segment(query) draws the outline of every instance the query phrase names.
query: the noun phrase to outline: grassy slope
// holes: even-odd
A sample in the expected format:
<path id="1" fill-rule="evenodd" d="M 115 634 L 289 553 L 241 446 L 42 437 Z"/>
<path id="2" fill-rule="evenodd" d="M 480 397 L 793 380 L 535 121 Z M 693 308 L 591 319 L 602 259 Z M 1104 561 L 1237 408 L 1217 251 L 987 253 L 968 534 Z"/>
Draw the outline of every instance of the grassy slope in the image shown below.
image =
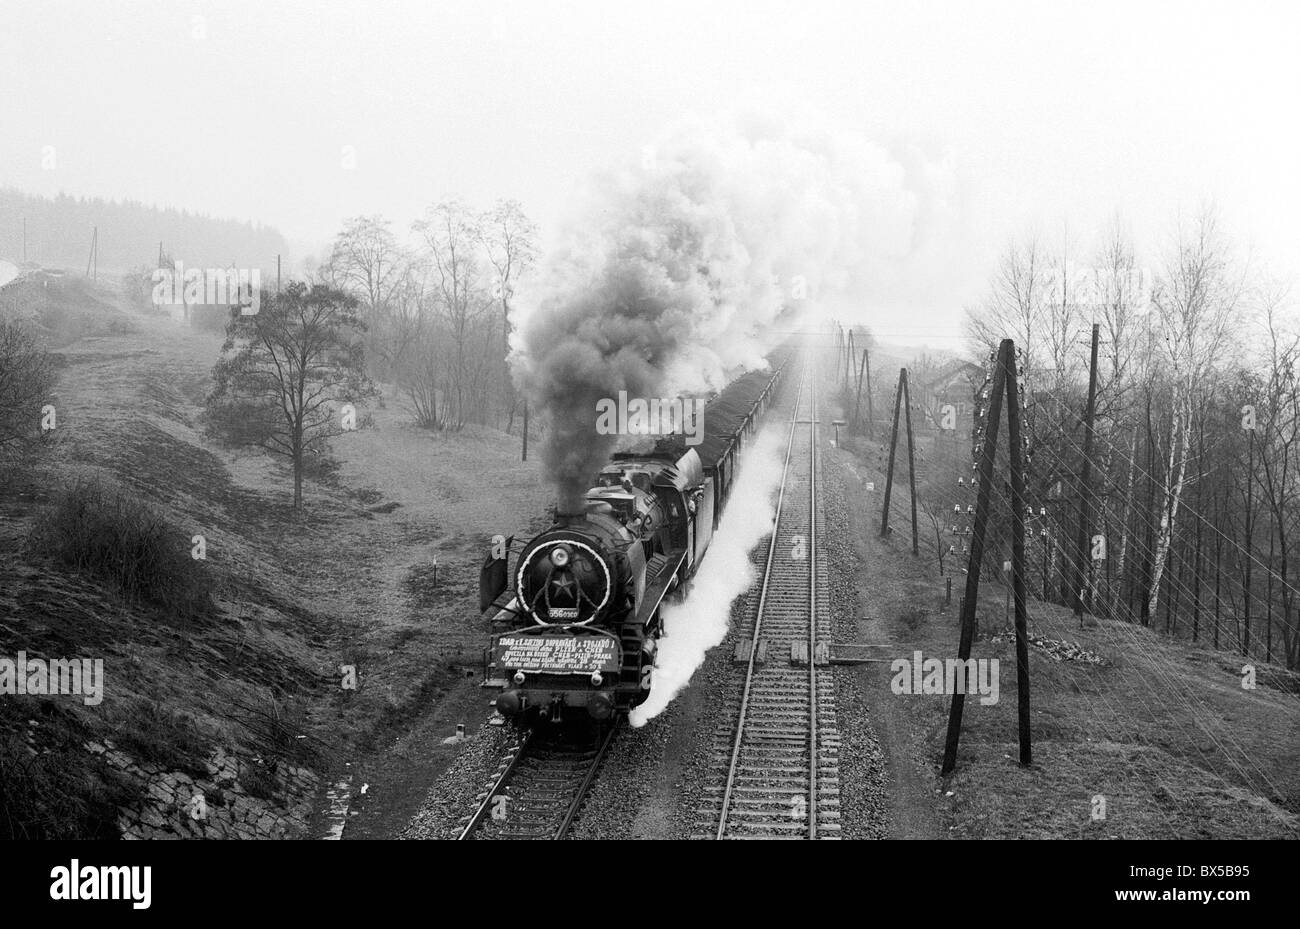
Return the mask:
<path id="1" fill-rule="evenodd" d="M 1293 675 L 1259 662 L 1259 685 L 1253 691 L 1241 688 L 1240 657 L 1171 639 L 1149 628 L 1105 620 L 1082 630 L 1069 610 L 1030 599 L 1030 631 L 1048 639 L 1074 642 L 1105 659 L 1102 664 L 1053 660 L 1045 649 L 1030 647 L 1030 674 L 1034 766 L 1026 770 L 1018 765 L 1015 638 L 1005 635 L 1005 587 L 985 577 L 977 610 L 982 632 L 971 656 L 1000 659 L 1000 702 L 987 707 L 967 698 L 957 768 L 946 782 L 939 778 L 948 714 L 947 696 L 894 696 L 887 663 L 862 667 L 858 677 L 877 713 L 892 715 L 901 745 L 893 746 L 935 798 L 942 831 L 953 837 L 1000 838 L 1297 837 L 1300 833 L 1300 702 Z M 933 542 L 922 527 L 921 557 L 911 556 L 906 482 L 893 498 L 895 534 L 886 542 L 877 538 L 883 482 L 876 443 L 862 442 L 827 456 L 845 470 L 849 492 L 865 502 L 855 513 L 863 606 L 872 618 L 860 624 L 861 640 L 888 643 L 881 656 L 955 657 L 959 635 L 955 604 L 966 582 L 957 565 L 952 607 L 943 611 L 944 581 L 938 576 Z M 1106 818 L 1093 819 L 1093 797 L 1105 797 Z"/>
<path id="2" fill-rule="evenodd" d="M 80 743 L 106 735 L 134 747 L 138 756 L 174 767 L 194 764 L 218 743 L 249 757 L 287 750 L 323 767 L 424 705 L 458 675 L 451 665 L 476 659 L 484 632 L 473 611 L 484 533 L 522 530 L 548 499 L 533 463 L 518 464 L 517 439 L 488 430 L 453 438 L 435 437 L 410 426 L 396 402 L 375 411 L 376 428 L 344 436 L 335 446 L 342 468 L 328 486 L 308 482 L 306 515 L 292 513 L 287 468 L 260 452 L 233 453 L 203 440 L 196 416 L 221 339 L 131 307 L 112 284 L 95 287 L 70 275 L 7 288 L 0 297 L 0 312 L 35 317 L 47 345 L 62 356 L 54 402 L 59 429 L 18 467 L 6 469 L 0 512 L 0 652 L 105 658 L 105 702 L 89 708 L 73 698 L 0 700 L 0 734 L 9 739 L 35 738 L 46 776 L 84 802 L 77 829 L 109 834 L 117 787 L 81 755 Z M 134 493 L 167 516 L 185 550 L 193 533 L 206 536 L 209 565 L 219 579 L 219 611 L 212 621 L 197 625 L 129 607 L 91 580 L 61 573 L 22 551 L 33 520 L 67 483 L 94 475 Z M 337 668 L 346 662 L 358 666 L 360 689 L 342 691 Z M 432 583 L 430 562 L 439 560 L 439 584 Z"/>

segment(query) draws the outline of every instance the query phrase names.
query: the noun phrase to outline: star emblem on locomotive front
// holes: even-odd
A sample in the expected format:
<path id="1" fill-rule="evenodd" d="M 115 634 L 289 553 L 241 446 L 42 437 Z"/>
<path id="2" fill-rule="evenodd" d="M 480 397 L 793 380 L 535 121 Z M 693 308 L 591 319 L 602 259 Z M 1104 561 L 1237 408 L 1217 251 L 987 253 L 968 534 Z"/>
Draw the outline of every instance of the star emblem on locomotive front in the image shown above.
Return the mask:
<path id="1" fill-rule="evenodd" d="M 566 574 L 559 574 L 557 571 L 557 575 L 552 578 L 552 586 L 558 593 L 562 593 L 569 597 L 570 600 L 576 601 L 576 595 L 574 591 L 574 581 Z"/>

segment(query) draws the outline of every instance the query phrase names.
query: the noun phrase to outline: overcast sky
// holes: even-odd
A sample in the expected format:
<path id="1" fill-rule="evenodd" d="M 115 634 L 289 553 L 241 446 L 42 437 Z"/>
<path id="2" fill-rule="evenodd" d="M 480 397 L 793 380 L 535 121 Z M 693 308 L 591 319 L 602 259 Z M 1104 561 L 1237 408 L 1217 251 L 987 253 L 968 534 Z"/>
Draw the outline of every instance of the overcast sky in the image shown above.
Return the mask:
<path id="1" fill-rule="evenodd" d="M 921 152 L 951 176 L 946 261 L 921 275 L 878 330 L 916 340 L 954 335 L 961 306 L 977 299 L 1007 237 L 1032 230 L 1085 249 L 1118 210 L 1150 250 L 1165 240 L 1175 217 L 1213 198 L 1238 239 L 1281 274 L 1300 271 L 1299 3 L 946 3 L 790 2 L 596 3 L 284 2 L 7 2 L 0 14 L 0 183 L 30 191 L 128 198 L 276 225 L 301 253 L 322 247 L 348 215 L 380 212 L 405 227 L 430 202 L 449 195 L 485 206 L 498 197 L 516 197 L 547 231 L 559 225 L 576 186 L 594 171 L 632 158 L 684 116 L 750 105 L 813 114 L 848 133 L 861 133 L 893 152 Z M 42 151 L 57 149 L 57 169 L 42 170 Z M 355 151 L 355 168 L 344 167 L 346 145 Z"/>

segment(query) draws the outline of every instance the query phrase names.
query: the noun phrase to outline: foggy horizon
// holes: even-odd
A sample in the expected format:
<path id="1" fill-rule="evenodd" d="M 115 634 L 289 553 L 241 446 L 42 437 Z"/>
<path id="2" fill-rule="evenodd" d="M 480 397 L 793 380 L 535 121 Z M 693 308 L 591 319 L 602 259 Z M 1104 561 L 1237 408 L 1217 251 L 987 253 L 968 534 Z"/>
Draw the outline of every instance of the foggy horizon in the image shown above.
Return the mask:
<path id="1" fill-rule="evenodd" d="M 0 182 L 28 193 L 125 199 L 272 226 L 288 238 L 294 268 L 324 256 L 346 218 L 382 213 L 402 239 L 427 206 L 446 198 L 484 209 L 500 198 L 517 199 L 539 227 L 543 251 L 557 239 L 591 177 L 632 163 L 689 119 L 715 123 L 739 112 L 823 127 L 881 148 L 905 175 L 902 188 L 927 200 L 926 211 L 908 218 L 921 249 L 861 319 L 890 342 L 942 341 L 960 323 L 962 308 L 978 300 L 1006 243 L 1035 233 L 1047 247 L 1085 260 L 1115 216 L 1132 230 L 1141 264 L 1155 266 L 1177 223 L 1213 202 L 1239 247 L 1274 276 L 1292 279 L 1300 267 L 1300 236 L 1289 221 L 1300 207 L 1297 129 L 1280 115 L 1300 84 L 1300 65 L 1287 50 L 1299 13 L 1285 4 L 1252 4 L 1241 10 L 1208 4 L 1044 8 L 1034 4 L 730 4 L 609 8 L 591 4 L 375 4 L 321 3 L 304 10 L 285 3 L 93 4 L 62 2 L 11 8 L 0 41 L 4 94 Z M 47 145 L 57 154 L 57 168 L 42 167 Z"/>
<path id="2" fill-rule="evenodd" d="M 601 902 L 652 917 L 727 870 L 692 866 L 679 849 L 721 858 L 757 839 L 798 890 L 849 889 L 920 919 L 962 919 L 943 858 L 992 839 L 998 855 L 965 854 L 956 882 L 1008 886 L 1023 912 L 1062 913 L 1154 902 L 1240 907 L 1286 898 L 1274 841 L 1300 838 L 1300 528 L 1300 6 L 1280 2 L 780 0 L 611 4 L 588 0 L 18 0 L 0 13 L 0 838 L 25 842 L 6 888 L 11 903 L 268 916 L 419 903 L 433 917 L 477 896 L 456 871 L 488 877 L 492 904 L 546 885 L 545 911 Z M 864 842 L 866 867 L 839 881 L 805 842 Z M 619 842 L 519 855 L 489 841 Z"/>

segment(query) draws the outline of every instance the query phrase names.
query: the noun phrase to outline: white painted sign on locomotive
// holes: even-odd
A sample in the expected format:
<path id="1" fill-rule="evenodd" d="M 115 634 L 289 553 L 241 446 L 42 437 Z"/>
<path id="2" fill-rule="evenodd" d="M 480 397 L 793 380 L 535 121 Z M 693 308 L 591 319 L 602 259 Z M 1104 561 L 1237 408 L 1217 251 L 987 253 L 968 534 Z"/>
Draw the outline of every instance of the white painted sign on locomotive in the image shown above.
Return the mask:
<path id="1" fill-rule="evenodd" d="M 614 637 L 605 635 L 587 635 L 578 637 L 506 635 L 497 639 L 494 658 L 499 666 L 521 670 L 530 673 L 559 674 L 605 672 L 617 671 L 620 666 L 621 654 L 618 642 Z"/>

